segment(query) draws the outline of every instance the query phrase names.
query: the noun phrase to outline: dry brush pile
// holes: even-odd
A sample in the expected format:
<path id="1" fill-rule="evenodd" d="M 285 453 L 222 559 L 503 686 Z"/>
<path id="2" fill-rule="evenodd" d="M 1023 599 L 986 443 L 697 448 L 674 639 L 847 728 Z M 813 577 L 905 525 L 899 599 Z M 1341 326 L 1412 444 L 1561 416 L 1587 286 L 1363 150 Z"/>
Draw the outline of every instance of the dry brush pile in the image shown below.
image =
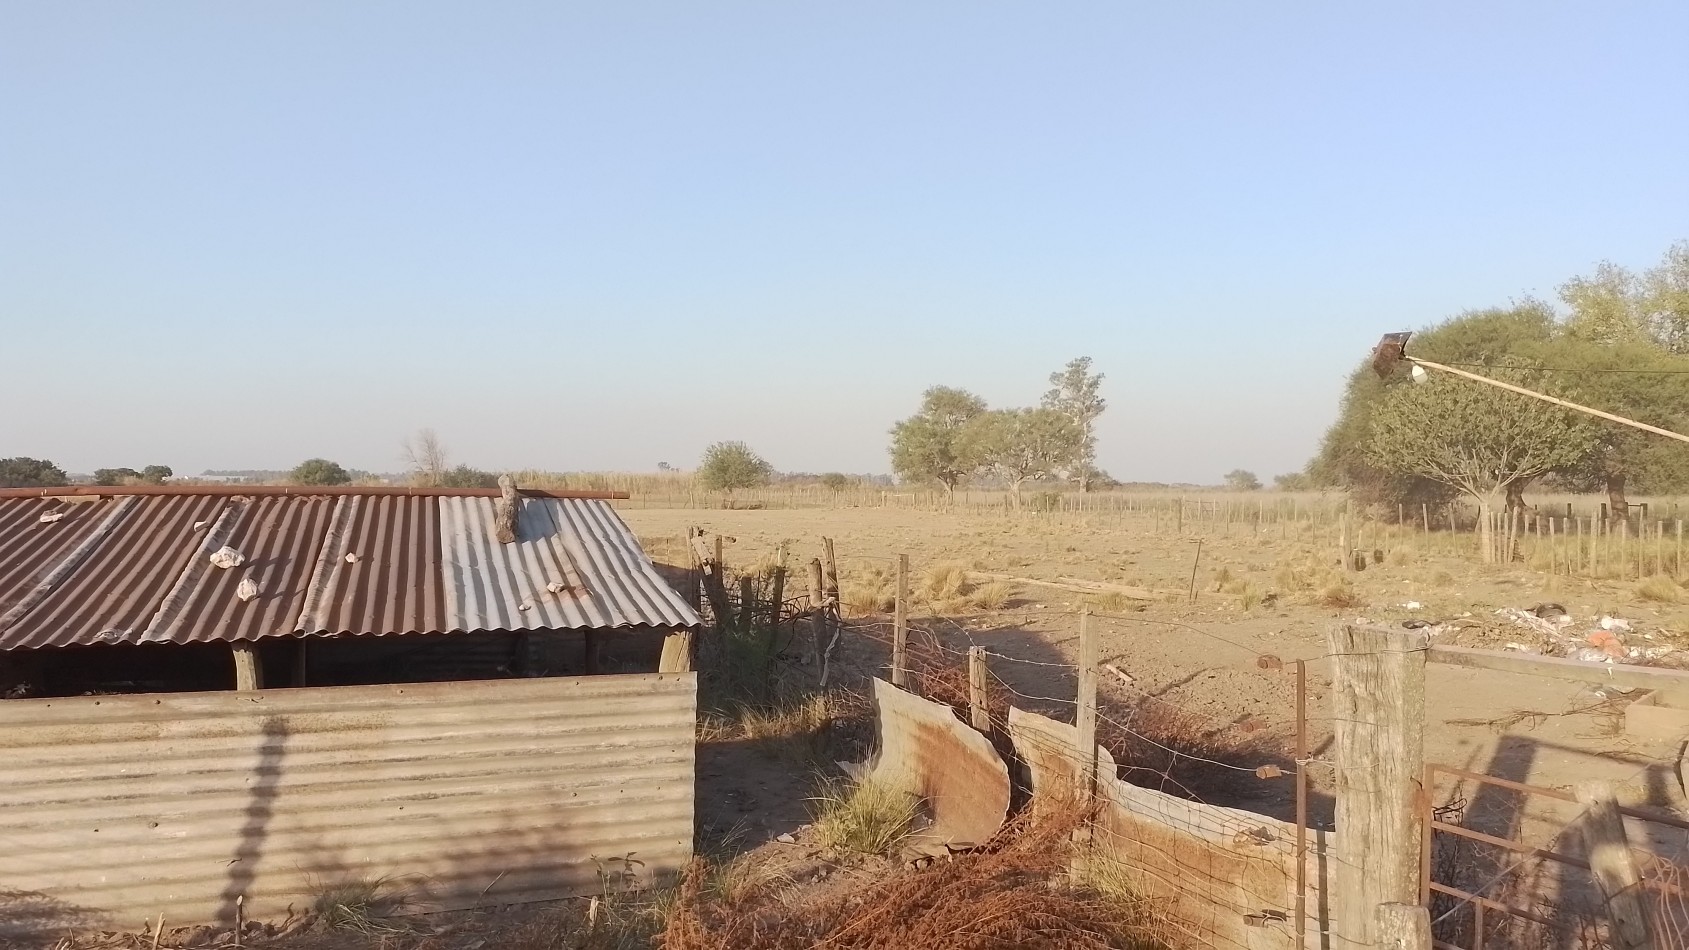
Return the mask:
<path id="1" fill-rule="evenodd" d="M 707 886 L 708 868 L 696 861 L 685 878 L 662 940 L 663 950 L 902 950 L 917 947 L 933 950 L 992 950 L 1014 948 L 1049 948 L 1053 950 L 1096 950 L 1158 947 L 1145 907 L 1128 899 L 1069 883 L 1070 836 L 1081 816 L 1075 809 L 1016 820 L 982 850 L 895 873 L 866 886 L 810 900 L 791 899 L 783 888 L 742 889 L 733 895 L 710 899 Z"/>

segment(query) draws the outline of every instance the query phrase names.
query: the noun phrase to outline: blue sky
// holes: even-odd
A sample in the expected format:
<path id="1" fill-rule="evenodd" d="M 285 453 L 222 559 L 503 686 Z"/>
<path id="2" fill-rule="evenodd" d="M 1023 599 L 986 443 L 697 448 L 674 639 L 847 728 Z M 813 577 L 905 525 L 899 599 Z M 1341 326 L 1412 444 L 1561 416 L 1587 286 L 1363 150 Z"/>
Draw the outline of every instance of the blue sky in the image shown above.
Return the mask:
<path id="1" fill-rule="evenodd" d="M 1268 475 L 1301 467 L 1334 414 L 1343 378 L 1382 333 L 1553 288 L 1603 258 L 1644 267 L 1689 231 L 1689 4 L 1673 3 L 1152 4 L 414 3 L 5 3 L 0 19 L 0 455 L 48 456 L 73 470 L 160 462 L 179 469 L 285 467 L 314 454 L 373 470 L 396 470 L 401 437 L 434 426 L 461 460 L 485 467 L 652 470 L 659 460 L 689 466 L 709 441 L 743 438 L 783 470 L 886 471 L 886 431 L 935 382 L 970 388 L 995 405 L 1031 404 L 1067 358 L 1088 354 L 1108 376 L 1099 461 L 1120 479 L 1211 481 L 1238 465 Z"/>

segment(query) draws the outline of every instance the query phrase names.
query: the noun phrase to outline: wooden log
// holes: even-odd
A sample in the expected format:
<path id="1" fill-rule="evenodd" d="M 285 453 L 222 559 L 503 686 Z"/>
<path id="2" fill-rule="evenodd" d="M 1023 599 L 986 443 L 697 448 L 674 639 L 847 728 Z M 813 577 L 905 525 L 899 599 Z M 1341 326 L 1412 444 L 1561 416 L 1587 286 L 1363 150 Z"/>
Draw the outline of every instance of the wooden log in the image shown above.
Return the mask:
<path id="1" fill-rule="evenodd" d="M 507 474 L 499 476 L 498 483 L 502 496 L 495 502 L 494 515 L 494 534 L 497 541 L 502 544 L 514 543 L 517 539 L 517 525 L 521 502 L 514 480 Z"/>
<path id="2" fill-rule="evenodd" d="M 236 690 L 246 691 L 263 689 L 261 664 L 254 646 L 249 643 L 235 643 L 231 646 L 235 676 Z"/>
<path id="3" fill-rule="evenodd" d="M 1428 909 L 1421 906 L 1393 902 L 1380 904 L 1376 909 L 1375 924 L 1375 946 L 1383 950 L 1429 950 L 1433 947 L 1431 922 Z"/>
<path id="4" fill-rule="evenodd" d="M 1611 782 L 1582 782 L 1576 786 L 1576 797 L 1586 807 L 1580 825 L 1591 872 L 1603 896 L 1610 925 L 1610 939 L 1615 950 L 1652 950 L 1654 943 L 1641 890 L 1641 880 L 1634 856 L 1630 849 Z"/>
<path id="5" fill-rule="evenodd" d="M 1030 585 L 1081 593 L 1116 593 L 1131 599 L 1144 600 L 1160 600 L 1169 593 L 1149 589 L 1066 577 L 1050 580 L 990 572 L 970 571 L 966 573 L 970 581 L 1000 581 Z"/>
<path id="6" fill-rule="evenodd" d="M 1420 780 L 1424 773 L 1425 677 L 1426 636 L 1421 633 L 1339 623 L 1329 631 L 1329 651 L 1334 658 L 1333 696 L 1334 702 L 1336 825 L 1343 830 L 1340 842 L 1346 873 L 1336 877 L 1332 903 L 1337 931 L 1344 939 L 1365 946 L 1372 942 L 1379 903 L 1418 901 L 1421 848 Z"/>

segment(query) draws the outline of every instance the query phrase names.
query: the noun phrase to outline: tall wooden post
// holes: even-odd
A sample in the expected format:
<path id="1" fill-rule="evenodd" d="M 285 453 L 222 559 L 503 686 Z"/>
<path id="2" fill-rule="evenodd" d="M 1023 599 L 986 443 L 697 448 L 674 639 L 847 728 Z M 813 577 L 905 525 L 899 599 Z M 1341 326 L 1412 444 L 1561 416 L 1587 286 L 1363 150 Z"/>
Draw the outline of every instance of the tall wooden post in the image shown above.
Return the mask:
<path id="1" fill-rule="evenodd" d="M 1652 950 L 1654 943 L 1640 886 L 1640 874 L 1630 848 L 1611 782 L 1584 782 L 1576 787 L 1577 799 L 1586 807 L 1580 823 L 1591 872 L 1604 899 L 1610 924 L 1610 936 L 1614 950 Z"/>
<path id="2" fill-rule="evenodd" d="M 1329 651 L 1334 657 L 1335 776 L 1336 824 L 1345 873 L 1335 876 L 1332 905 L 1338 934 L 1348 941 L 1370 946 L 1375 937 L 1377 905 L 1393 902 L 1412 904 L 1418 902 L 1421 847 L 1420 779 L 1424 771 L 1425 657 L 1428 641 L 1423 633 L 1340 623 L 1329 631 Z"/>
<path id="3" fill-rule="evenodd" d="M 977 730 L 984 733 L 990 733 L 992 727 L 988 705 L 988 671 L 983 647 L 973 646 L 968 649 L 968 670 L 970 717 L 971 725 Z"/>
<path id="4" fill-rule="evenodd" d="M 1078 672 L 1077 717 L 1078 746 L 1081 780 L 1081 793 L 1086 803 L 1093 801 L 1096 791 L 1097 751 L 1097 683 L 1098 647 L 1090 619 L 1090 610 L 1082 607 L 1079 618 L 1080 654 Z"/>
<path id="5" fill-rule="evenodd" d="M 907 610 L 909 595 L 909 562 L 907 554 L 899 554 L 897 560 L 894 611 L 894 632 L 891 679 L 893 685 L 902 688 L 907 688 L 907 643 L 908 633 Z"/>
<path id="6" fill-rule="evenodd" d="M 809 614 L 811 637 L 811 645 L 804 653 L 804 662 L 813 663 L 817 661 L 826 643 L 827 605 L 824 591 L 822 566 L 820 558 L 812 558 L 808 566 L 809 602 Z"/>

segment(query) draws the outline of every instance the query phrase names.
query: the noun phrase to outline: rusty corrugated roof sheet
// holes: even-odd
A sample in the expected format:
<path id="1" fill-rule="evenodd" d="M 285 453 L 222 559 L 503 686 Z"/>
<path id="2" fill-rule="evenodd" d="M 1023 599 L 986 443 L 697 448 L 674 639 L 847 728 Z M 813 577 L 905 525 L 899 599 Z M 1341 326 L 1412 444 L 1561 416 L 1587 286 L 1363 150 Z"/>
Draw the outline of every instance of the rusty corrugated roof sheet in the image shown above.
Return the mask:
<path id="1" fill-rule="evenodd" d="M 355 492 L 245 494 L 193 490 L 59 497 L 0 495 L 0 649 L 115 643 L 255 640 L 272 636 L 691 626 L 700 620 L 661 577 L 607 501 L 595 498 L 525 497 L 517 543 L 501 545 L 492 537 L 493 498 L 484 493 Z M 247 558 L 238 569 L 216 568 L 209 555 L 227 544 Z M 244 602 L 236 594 L 242 580 L 253 580 L 260 594 Z"/>

